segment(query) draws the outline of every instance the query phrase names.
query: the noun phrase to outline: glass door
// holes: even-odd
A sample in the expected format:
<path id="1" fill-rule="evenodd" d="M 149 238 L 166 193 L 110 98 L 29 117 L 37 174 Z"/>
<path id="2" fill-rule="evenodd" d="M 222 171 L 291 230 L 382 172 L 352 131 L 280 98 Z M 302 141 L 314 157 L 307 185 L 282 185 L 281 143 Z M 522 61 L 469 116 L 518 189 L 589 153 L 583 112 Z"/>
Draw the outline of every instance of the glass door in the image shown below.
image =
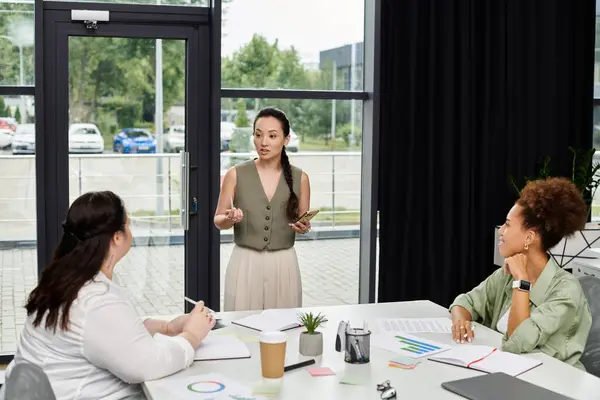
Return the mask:
<path id="1" fill-rule="evenodd" d="M 61 21 L 67 14 L 57 12 L 56 33 L 48 48 L 56 53 L 56 67 L 50 72 L 55 79 L 56 103 L 45 102 L 46 118 L 45 130 L 53 131 L 56 141 L 57 172 L 56 176 L 61 192 L 57 208 L 65 210 L 80 195 L 90 191 L 111 190 L 123 198 L 129 214 L 134 245 L 115 270 L 115 280 L 129 291 L 140 315 L 179 314 L 186 308 L 183 297 L 201 298 L 209 302 L 198 265 L 209 265 L 199 258 L 199 242 L 209 228 L 206 224 L 208 207 L 200 208 L 210 200 L 197 190 L 208 177 L 204 172 L 198 152 L 209 130 L 207 106 L 209 99 L 209 81 L 208 66 L 199 65 L 200 56 L 208 47 L 208 27 L 200 18 L 195 22 L 188 19 L 183 23 L 144 24 L 140 13 L 131 13 L 129 23 L 127 13 L 111 12 L 110 17 L 119 22 Z"/>

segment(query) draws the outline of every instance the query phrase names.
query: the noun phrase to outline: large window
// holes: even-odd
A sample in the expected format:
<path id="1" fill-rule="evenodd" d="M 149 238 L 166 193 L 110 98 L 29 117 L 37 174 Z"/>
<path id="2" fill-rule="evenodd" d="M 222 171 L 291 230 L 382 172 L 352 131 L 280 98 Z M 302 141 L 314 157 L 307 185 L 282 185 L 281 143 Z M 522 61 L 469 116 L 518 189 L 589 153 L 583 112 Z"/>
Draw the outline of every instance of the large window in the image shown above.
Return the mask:
<path id="1" fill-rule="evenodd" d="M 363 90 L 363 76 L 364 0 L 232 0 L 223 3 L 222 51 L 222 86 L 228 88 L 250 88 L 336 90 Z"/>
<path id="2" fill-rule="evenodd" d="M 252 136 L 252 124 L 258 111 L 265 106 L 278 107 L 286 113 L 291 122 L 292 136 L 287 148 L 290 162 L 308 174 L 311 184 L 311 208 L 321 210 L 312 222 L 313 228 L 309 235 L 297 236 L 295 248 L 299 261 L 303 286 L 303 305 L 310 306 L 358 303 L 362 149 L 364 82 L 363 76 L 364 0 L 310 0 L 299 2 L 292 0 L 233 0 L 223 5 L 222 48 L 221 156 L 221 177 L 236 164 L 256 157 Z M 224 283 L 224 276 L 234 244 L 231 230 L 221 232 L 221 282 Z M 314 91 L 321 91 L 317 97 Z"/>
<path id="3" fill-rule="evenodd" d="M 594 163 L 600 162 L 600 0 L 596 0 L 596 22 L 595 57 L 594 80 L 594 104 L 593 127 L 593 140 L 592 145 L 597 151 L 594 157 Z M 594 196 L 592 204 L 592 213 L 591 217 L 592 221 L 600 221 L 600 193 L 597 191 Z"/>
<path id="4" fill-rule="evenodd" d="M 34 107 L 33 98 L 29 96 L 0 96 L 0 180 L 0 352 L 13 352 L 16 348 L 16 341 L 25 321 L 26 314 L 23 306 L 28 294 L 35 286 L 37 282 L 36 236 L 36 195 L 35 142 Z"/>

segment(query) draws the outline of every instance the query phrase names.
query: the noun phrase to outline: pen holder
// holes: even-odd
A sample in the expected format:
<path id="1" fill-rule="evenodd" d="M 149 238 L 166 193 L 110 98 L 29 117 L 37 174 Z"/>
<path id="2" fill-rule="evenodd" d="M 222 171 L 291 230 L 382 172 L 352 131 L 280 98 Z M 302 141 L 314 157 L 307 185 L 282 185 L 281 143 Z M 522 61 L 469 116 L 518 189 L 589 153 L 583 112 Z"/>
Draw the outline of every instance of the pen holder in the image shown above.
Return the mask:
<path id="1" fill-rule="evenodd" d="M 345 354 L 344 358 L 347 363 L 356 364 L 364 364 L 370 362 L 370 339 L 371 331 L 358 328 L 352 328 L 347 331 L 345 335 Z"/>

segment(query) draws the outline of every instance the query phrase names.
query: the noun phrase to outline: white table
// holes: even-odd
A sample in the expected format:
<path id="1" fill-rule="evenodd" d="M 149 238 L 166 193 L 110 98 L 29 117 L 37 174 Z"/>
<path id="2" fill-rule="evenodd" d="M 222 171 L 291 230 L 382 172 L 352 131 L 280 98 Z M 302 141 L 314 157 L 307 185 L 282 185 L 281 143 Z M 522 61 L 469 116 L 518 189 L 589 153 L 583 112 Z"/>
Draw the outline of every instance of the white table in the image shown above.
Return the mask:
<path id="1" fill-rule="evenodd" d="M 389 360 L 395 354 L 371 346 L 371 363 L 363 365 L 351 365 L 344 362 L 342 353 L 336 352 L 334 346 L 339 320 L 348 320 L 360 327 L 366 319 L 371 330 L 375 330 L 375 318 L 445 317 L 449 315 L 446 309 L 429 301 L 408 302 L 308 308 L 305 310 L 320 311 L 325 313 L 329 321 L 322 330 L 324 337 L 324 354 L 316 359 L 316 366 L 330 367 L 336 372 L 337 376 L 313 377 L 303 368 L 286 373 L 278 399 L 293 400 L 322 399 L 338 399 L 353 400 L 380 399 L 380 394 L 376 390 L 376 384 L 389 379 L 398 392 L 398 399 L 458 399 L 462 398 L 441 388 L 441 382 L 481 375 L 479 372 L 445 364 L 424 360 L 413 370 L 394 369 L 387 366 Z M 600 379 L 541 353 L 527 355 L 543 361 L 543 365 L 521 375 L 522 379 L 576 399 L 600 399 Z M 251 386 L 261 378 L 259 344 L 247 343 L 252 355 L 251 359 L 196 362 L 188 369 L 173 376 L 189 376 L 211 373 L 219 373 Z M 298 340 L 303 328 L 287 331 L 288 339 L 286 365 L 306 359 L 298 354 Z M 345 371 L 350 369 L 362 371 L 369 376 L 369 384 L 365 386 L 351 386 L 337 383 Z M 502 335 L 482 326 L 477 326 L 475 343 L 500 347 Z M 143 383 L 143 389 L 150 400 L 170 399 L 169 393 L 165 393 L 156 380 Z M 431 333 L 418 335 L 449 344 L 454 344 L 448 334 Z M 253 313 L 251 312 L 231 312 L 219 314 L 225 323 Z M 259 334 L 257 332 L 234 325 L 225 329 L 232 329 L 244 336 Z"/>

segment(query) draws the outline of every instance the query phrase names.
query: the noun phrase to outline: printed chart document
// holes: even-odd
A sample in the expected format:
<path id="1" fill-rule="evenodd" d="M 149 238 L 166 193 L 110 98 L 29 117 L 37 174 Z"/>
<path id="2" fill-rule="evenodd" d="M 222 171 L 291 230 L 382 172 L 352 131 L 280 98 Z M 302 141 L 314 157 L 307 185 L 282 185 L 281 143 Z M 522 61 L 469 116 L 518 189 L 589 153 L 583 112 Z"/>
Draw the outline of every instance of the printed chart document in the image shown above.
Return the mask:
<path id="1" fill-rule="evenodd" d="M 169 399 L 184 400 L 196 400 L 200 399 L 209 400 L 266 400 L 266 397 L 252 395 L 252 389 L 243 384 L 228 378 L 220 374 L 207 374 L 194 376 L 178 377 L 175 375 L 165 378 L 160 381 L 161 392 L 169 394 Z"/>
<path id="2" fill-rule="evenodd" d="M 542 364 L 541 361 L 512 353 L 500 351 L 493 347 L 480 345 L 473 345 L 465 344 L 463 345 L 457 345 L 447 352 L 429 357 L 429 360 L 445 363 L 489 373 L 502 372 L 508 375 L 517 376 Z"/>
<path id="3" fill-rule="evenodd" d="M 379 331 L 383 333 L 387 332 L 394 333 L 419 333 L 423 332 L 438 333 L 451 333 L 451 320 L 448 318 L 395 318 L 393 319 L 377 319 L 376 323 Z"/>
<path id="4" fill-rule="evenodd" d="M 205 339 L 200 344 L 196 351 L 194 360 L 198 361 L 231 359 L 250 358 L 251 354 L 245 343 L 243 342 L 237 337 L 233 335 L 227 335 L 219 334 L 218 331 L 211 331 Z"/>
<path id="5" fill-rule="evenodd" d="M 303 325 L 299 322 L 298 310 L 294 309 L 269 309 L 271 310 L 266 310 L 259 314 L 252 315 L 232 322 L 234 324 L 258 331 L 282 331 L 300 327 Z"/>
<path id="6" fill-rule="evenodd" d="M 417 337 L 409 334 L 397 334 L 381 333 L 379 334 L 372 334 L 371 341 L 372 346 L 387 350 L 406 357 L 415 358 L 420 358 L 447 351 L 452 347 L 435 341 Z"/>

